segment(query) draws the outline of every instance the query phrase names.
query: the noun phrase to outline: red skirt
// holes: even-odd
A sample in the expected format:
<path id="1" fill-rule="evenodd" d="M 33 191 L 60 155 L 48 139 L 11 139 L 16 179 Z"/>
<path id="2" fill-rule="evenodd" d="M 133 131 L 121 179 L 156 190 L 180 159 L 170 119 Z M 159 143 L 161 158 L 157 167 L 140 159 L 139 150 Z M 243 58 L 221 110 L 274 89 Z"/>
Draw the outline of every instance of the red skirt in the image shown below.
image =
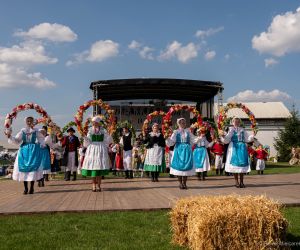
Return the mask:
<path id="1" fill-rule="evenodd" d="M 115 166 L 116 170 L 122 170 L 123 168 L 123 158 L 121 154 L 116 154 L 115 159 Z"/>

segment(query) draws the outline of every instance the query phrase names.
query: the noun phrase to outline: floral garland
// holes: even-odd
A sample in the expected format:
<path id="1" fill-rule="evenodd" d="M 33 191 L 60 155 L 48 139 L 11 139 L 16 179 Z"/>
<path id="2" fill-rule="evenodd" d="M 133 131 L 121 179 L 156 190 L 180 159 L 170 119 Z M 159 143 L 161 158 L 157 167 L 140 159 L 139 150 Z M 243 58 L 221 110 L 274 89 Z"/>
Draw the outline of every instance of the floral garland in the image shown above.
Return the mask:
<path id="1" fill-rule="evenodd" d="M 151 124 L 152 119 L 157 116 L 163 116 L 163 117 L 167 114 L 164 111 L 160 110 L 159 111 L 155 111 L 147 115 L 147 116 L 143 124 L 142 128 L 142 132 L 144 136 L 146 135 L 149 125 L 150 122 Z"/>
<path id="2" fill-rule="evenodd" d="M 26 103 L 24 104 L 18 105 L 8 114 L 6 116 L 4 125 L 5 129 L 5 134 L 8 134 L 12 132 L 12 123 L 13 119 L 16 119 L 18 113 L 22 111 L 33 109 L 44 118 L 42 119 L 45 120 L 48 124 L 51 120 L 51 118 L 50 117 L 44 109 L 40 106 L 36 104 L 32 103 Z"/>
<path id="3" fill-rule="evenodd" d="M 186 105 L 172 105 L 166 115 L 163 117 L 163 121 L 162 130 L 165 137 L 166 138 L 168 138 L 172 133 L 172 127 L 171 129 L 172 123 L 172 117 L 173 113 L 182 110 L 184 110 L 194 114 L 194 117 L 198 118 L 196 124 L 197 122 L 200 126 L 203 123 L 201 115 L 198 110 L 194 107 Z"/>
<path id="4" fill-rule="evenodd" d="M 120 137 L 121 132 L 122 128 L 127 127 L 131 133 L 132 135 L 133 141 L 137 140 L 136 139 L 136 134 L 135 130 L 133 126 L 129 121 L 125 120 L 126 121 L 119 122 L 116 124 L 116 128 L 112 135 L 113 140 L 115 143 L 119 143 Z"/>
<path id="5" fill-rule="evenodd" d="M 51 120 L 46 120 L 48 119 L 43 117 L 41 118 L 36 119 L 34 123 L 35 125 L 42 124 L 46 125 L 48 127 L 48 131 L 46 131 L 50 134 L 54 134 L 53 133 L 57 136 L 59 140 L 63 138 L 63 133 L 65 132 L 61 131 L 61 130 L 59 126 Z"/>
<path id="6" fill-rule="evenodd" d="M 253 132 L 254 135 L 256 135 L 258 131 L 257 123 L 254 115 L 244 104 L 240 103 L 228 103 L 225 107 L 221 107 L 218 117 L 218 129 L 219 131 L 223 131 L 224 129 L 227 117 L 227 114 L 228 110 L 235 108 L 238 108 L 243 110 L 248 116 L 251 123 L 251 128 Z"/>
<path id="7" fill-rule="evenodd" d="M 74 126 L 78 126 L 77 125 L 74 121 L 72 121 L 70 122 L 63 127 L 62 131 L 63 135 L 68 129 L 69 128 Z"/>
<path id="8" fill-rule="evenodd" d="M 18 105 L 14 108 L 13 108 L 12 112 L 6 115 L 4 126 L 5 128 L 5 133 L 6 135 L 11 134 L 12 130 L 12 121 L 17 118 L 17 114 L 20 112 L 28 110 L 33 109 L 39 114 L 42 116 L 42 117 L 35 120 L 34 123 L 35 125 L 40 123 L 44 123 L 45 124 L 51 129 L 55 132 L 59 139 L 60 137 L 61 139 L 62 135 L 60 129 L 51 119 L 51 118 L 48 114 L 42 107 L 37 104 L 33 103 L 29 102 L 31 103 L 26 103 Z"/>
<path id="9" fill-rule="evenodd" d="M 90 100 L 85 103 L 79 107 L 77 112 L 75 116 L 75 124 L 76 122 L 78 132 L 82 135 L 80 136 L 86 136 L 87 133 L 86 128 L 85 126 L 85 129 L 82 125 L 83 117 L 84 112 L 91 106 L 98 106 L 105 110 L 106 111 L 106 115 L 108 116 L 106 120 L 108 125 L 107 129 L 110 135 L 111 134 L 115 131 L 115 121 L 114 110 L 111 109 L 109 105 L 104 102 L 100 99 L 98 100 Z M 85 125 L 89 123 L 89 121 L 88 120 L 85 124 Z"/>
<path id="10" fill-rule="evenodd" d="M 197 122 L 193 123 L 190 128 L 191 128 L 191 131 L 195 129 L 199 129 L 201 127 L 205 127 L 206 130 L 210 133 L 211 137 L 216 136 L 216 131 L 214 127 L 211 123 L 212 122 L 204 121 L 203 120 L 202 124 L 200 124 Z"/>

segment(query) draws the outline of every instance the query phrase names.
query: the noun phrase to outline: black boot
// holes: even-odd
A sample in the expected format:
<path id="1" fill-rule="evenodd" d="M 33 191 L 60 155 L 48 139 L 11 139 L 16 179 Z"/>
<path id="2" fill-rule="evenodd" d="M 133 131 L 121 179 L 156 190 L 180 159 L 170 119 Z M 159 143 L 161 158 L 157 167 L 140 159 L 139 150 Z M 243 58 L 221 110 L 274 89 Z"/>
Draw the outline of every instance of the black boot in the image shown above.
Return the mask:
<path id="1" fill-rule="evenodd" d="M 31 181 L 30 183 L 30 187 L 29 194 L 33 194 L 34 192 L 34 181 Z"/>
<path id="2" fill-rule="evenodd" d="M 158 182 L 159 172 L 155 172 L 155 182 Z"/>
<path id="3" fill-rule="evenodd" d="M 66 171 L 66 175 L 65 173 L 66 176 L 65 181 L 70 181 L 71 173 L 71 171 Z"/>
<path id="4" fill-rule="evenodd" d="M 181 189 L 185 188 L 183 186 L 183 182 L 182 184 L 183 180 L 183 177 L 182 176 L 178 176 L 179 186 L 180 190 Z"/>
<path id="5" fill-rule="evenodd" d="M 224 175 L 223 174 L 224 169 L 222 169 L 224 168 L 220 169 L 220 175 Z"/>
<path id="6" fill-rule="evenodd" d="M 129 175 L 128 170 L 125 170 L 125 179 L 128 179 L 129 177 Z"/>
<path id="7" fill-rule="evenodd" d="M 202 173 L 202 178 L 204 182 L 206 175 L 206 171 L 205 171 L 203 172 Z"/>
<path id="8" fill-rule="evenodd" d="M 38 187 L 41 187 L 42 185 L 42 179 L 38 180 Z"/>
<path id="9" fill-rule="evenodd" d="M 133 170 L 128 171 L 130 172 L 130 177 L 128 178 L 133 179 Z"/>
<path id="10" fill-rule="evenodd" d="M 151 181 L 154 182 L 155 182 L 155 177 L 154 172 L 151 172 Z"/>
<path id="11" fill-rule="evenodd" d="M 49 174 L 45 174 L 44 177 L 45 181 L 49 181 Z"/>
<path id="12" fill-rule="evenodd" d="M 44 184 L 45 179 L 43 178 L 41 182 L 42 182 L 41 185 L 43 188 L 45 186 L 45 182 Z"/>
<path id="13" fill-rule="evenodd" d="M 182 183 L 183 189 L 187 189 L 187 184 L 186 186 L 187 180 L 187 176 L 183 176 L 182 179 Z"/>
<path id="14" fill-rule="evenodd" d="M 28 182 L 26 181 L 24 181 L 24 190 L 23 194 L 26 195 L 27 195 L 28 191 Z"/>
<path id="15" fill-rule="evenodd" d="M 74 170 L 73 175 L 72 181 L 76 181 L 77 174 Z"/>
<path id="16" fill-rule="evenodd" d="M 201 179 L 201 173 L 199 172 L 197 172 L 197 177 L 200 182 Z"/>
<path id="17" fill-rule="evenodd" d="M 219 175 L 219 169 L 216 169 L 216 175 Z"/>

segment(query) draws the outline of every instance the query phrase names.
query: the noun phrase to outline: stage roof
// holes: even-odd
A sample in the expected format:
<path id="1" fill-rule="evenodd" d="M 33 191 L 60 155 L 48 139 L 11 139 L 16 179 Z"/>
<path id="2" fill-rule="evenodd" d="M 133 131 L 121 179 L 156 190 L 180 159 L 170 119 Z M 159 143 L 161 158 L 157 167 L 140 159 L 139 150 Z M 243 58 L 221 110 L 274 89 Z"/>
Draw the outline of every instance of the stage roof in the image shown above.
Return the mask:
<path id="1" fill-rule="evenodd" d="M 204 102 L 214 97 L 218 92 L 223 90 L 223 84 L 219 82 L 205 81 L 195 80 L 179 79 L 157 78 L 136 78 L 132 79 L 125 79 L 103 80 L 95 81 L 90 84 L 90 89 L 94 91 L 94 97 L 107 101 L 121 100 L 140 99 L 156 99 L 177 100 L 199 102 Z"/>

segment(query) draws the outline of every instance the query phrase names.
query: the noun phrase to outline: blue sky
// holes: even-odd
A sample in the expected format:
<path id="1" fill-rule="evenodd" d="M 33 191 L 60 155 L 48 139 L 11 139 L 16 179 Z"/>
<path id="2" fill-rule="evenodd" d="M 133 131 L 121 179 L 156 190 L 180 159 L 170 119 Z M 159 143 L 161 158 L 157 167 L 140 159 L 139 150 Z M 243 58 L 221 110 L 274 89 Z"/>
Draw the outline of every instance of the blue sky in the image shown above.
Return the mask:
<path id="1" fill-rule="evenodd" d="M 297 93 L 299 93 L 300 31 L 300 1 L 237 1 L 184 1 L 180 0 L 158 1 L 133 0 L 129 1 L 116 0 L 104 1 L 18 1 L 0 1 L 0 123 L 4 121 L 3 117 L 17 104 L 32 101 L 44 107 L 61 126 L 71 120 L 78 106 L 92 97 L 89 87 L 91 81 L 106 79 L 148 77 L 160 77 L 181 78 L 218 81 L 224 83 L 224 99 L 240 101 L 284 101 L 289 108 L 293 102 L 299 109 L 300 103 Z M 18 119 L 18 124 L 23 122 Z"/>

